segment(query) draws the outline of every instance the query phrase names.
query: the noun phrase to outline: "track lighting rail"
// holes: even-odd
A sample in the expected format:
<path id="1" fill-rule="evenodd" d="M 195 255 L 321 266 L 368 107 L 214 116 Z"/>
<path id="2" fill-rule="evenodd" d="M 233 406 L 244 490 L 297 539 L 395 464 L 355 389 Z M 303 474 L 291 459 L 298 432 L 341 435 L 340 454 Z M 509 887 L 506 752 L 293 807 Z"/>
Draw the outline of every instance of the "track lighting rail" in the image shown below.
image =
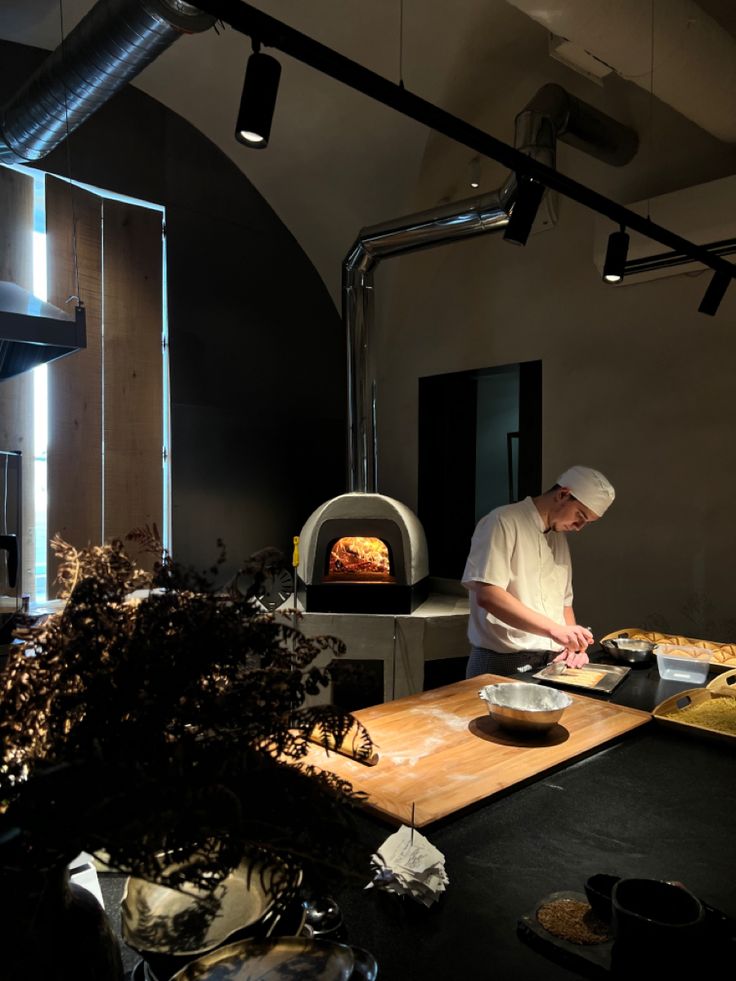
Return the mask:
<path id="1" fill-rule="evenodd" d="M 584 185 L 529 157 L 507 144 L 410 92 L 401 85 L 392 82 L 241 0 L 198 0 L 197 7 L 228 24 L 235 30 L 278 50 L 468 147 L 478 153 L 500 162 L 519 176 L 524 175 L 600 214 L 661 244 L 730 278 L 736 277 L 736 266 L 706 249 L 641 216 Z"/>

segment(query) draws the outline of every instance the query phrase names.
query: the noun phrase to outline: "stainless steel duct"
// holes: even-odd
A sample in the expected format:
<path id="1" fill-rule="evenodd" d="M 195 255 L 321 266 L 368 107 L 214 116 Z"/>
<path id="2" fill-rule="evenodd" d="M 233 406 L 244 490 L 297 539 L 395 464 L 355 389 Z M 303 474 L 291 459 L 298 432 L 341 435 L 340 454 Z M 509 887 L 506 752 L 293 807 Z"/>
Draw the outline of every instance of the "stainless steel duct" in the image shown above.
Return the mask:
<path id="1" fill-rule="evenodd" d="M 348 413 L 348 489 L 352 492 L 377 492 L 377 473 L 374 384 L 370 376 L 369 342 L 373 318 L 373 282 L 375 270 L 380 260 L 483 234 L 502 231 L 508 223 L 516 193 L 516 175 L 512 173 L 500 188 L 484 195 L 362 229 L 343 262 L 342 292 L 343 298 L 343 318 L 347 333 Z M 539 162 L 554 168 L 556 159 L 556 143 L 559 139 L 612 165 L 623 165 L 632 159 L 639 145 L 636 132 L 566 92 L 561 86 L 549 83 L 541 88 L 516 118 L 515 147 Z"/>
<path id="2" fill-rule="evenodd" d="M 571 52 L 598 64 L 600 78 L 611 71 L 650 93 L 717 138 L 730 143 L 736 142 L 736 107 L 732 95 L 736 81 L 736 40 L 725 26 L 721 25 L 694 0 L 666 0 L 655 5 L 637 0 L 507 0 L 511 5 L 524 13 L 556 37 L 563 38 Z M 729 4 L 722 4 L 725 17 L 730 17 Z"/>
<path id="3" fill-rule="evenodd" d="M 42 64 L 3 108 L 0 129 L 0 163 L 22 163 L 43 158 L 184 33 L 196 33 L 210 28 L 216 19 L 182 0 L 99 0 L 62 43 Z"/>

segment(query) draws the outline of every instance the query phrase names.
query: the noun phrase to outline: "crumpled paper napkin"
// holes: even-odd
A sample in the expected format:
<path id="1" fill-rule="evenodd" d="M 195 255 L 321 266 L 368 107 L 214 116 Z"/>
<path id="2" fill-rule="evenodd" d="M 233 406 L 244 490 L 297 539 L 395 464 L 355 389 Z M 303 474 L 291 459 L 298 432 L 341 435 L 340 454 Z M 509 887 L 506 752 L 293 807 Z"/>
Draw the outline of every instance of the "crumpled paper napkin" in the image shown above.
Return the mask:
<path id="1" fill-rule="evenodd" d="M 444 855 L 430 843 L 425 836 L 403 824 L 397 831 L 386 839 L 371 858 L 373 878 L 366 888 L 376 887 L 400 895 L 408 895 L 428 907 L 439 898 L 449 882 L 444 866 Z"/>

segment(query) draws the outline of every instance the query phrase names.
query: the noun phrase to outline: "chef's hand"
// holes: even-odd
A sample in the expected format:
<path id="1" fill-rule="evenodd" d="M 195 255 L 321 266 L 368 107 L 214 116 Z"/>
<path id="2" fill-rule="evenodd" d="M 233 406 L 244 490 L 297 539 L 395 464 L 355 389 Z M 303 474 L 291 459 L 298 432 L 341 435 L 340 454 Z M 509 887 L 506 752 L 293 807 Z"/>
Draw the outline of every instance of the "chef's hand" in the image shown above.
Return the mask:
<path id="1" fill-rule="evenodd" d="M 585 627 L 575 624 L 571 625 L 568 624 L 564 625 L 555 625 L 550 631 L 550 638 L 565 649 L 561 654 L 584 652 L 594 641 L 592 633 Z"/>
<path id="2" fill-rule="evenodd" d="M 553 659 L 553 663 L 560 662 L 571 668 L 579 668 L 590 662 L 588 656 L 584 651 L 576 651 L 564 650 Z"/>

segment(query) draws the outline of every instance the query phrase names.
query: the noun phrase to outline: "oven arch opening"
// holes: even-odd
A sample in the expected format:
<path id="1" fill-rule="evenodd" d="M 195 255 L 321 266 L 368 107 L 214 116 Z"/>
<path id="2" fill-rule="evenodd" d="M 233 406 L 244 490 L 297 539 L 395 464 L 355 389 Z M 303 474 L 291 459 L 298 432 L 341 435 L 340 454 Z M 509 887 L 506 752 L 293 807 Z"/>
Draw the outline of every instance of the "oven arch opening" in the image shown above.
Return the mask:
<path id="1" fill-rule="evenodd" d="M 390 542 L 377 536 L 355 535 L 344 535 L 331 541 L 326 551 L 324 572 L 322 582 L 375 582 L 396 583 L 396 579 L 393 552 Z"/>

